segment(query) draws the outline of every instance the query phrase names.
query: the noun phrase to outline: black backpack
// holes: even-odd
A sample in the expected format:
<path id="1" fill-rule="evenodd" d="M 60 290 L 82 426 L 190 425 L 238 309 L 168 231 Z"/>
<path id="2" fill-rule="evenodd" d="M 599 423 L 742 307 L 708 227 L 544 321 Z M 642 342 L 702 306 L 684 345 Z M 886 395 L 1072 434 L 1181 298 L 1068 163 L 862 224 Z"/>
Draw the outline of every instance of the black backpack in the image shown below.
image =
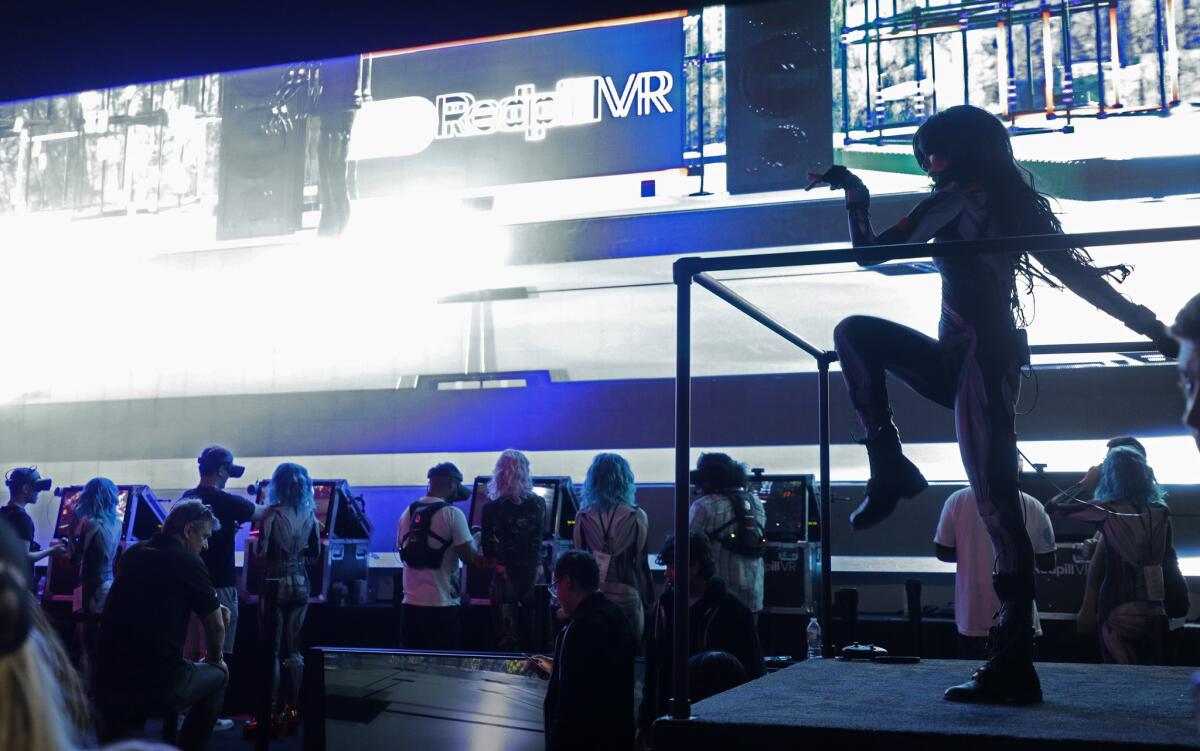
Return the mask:
<path id="1" fill-rule="evenodd" d="M 763 530 L 752 512 L 751 501 L 747 492 L 725 495 L 731 504 L 735 518 L 713 532 L 710 536 L 718 541 L 725 549 L 743 557 L 758 558 L 763 556 Z"/>
<path id="2" fill-rule="evenodd" d="M 432 503 L 415 503 L 410 506 L 408 512 L 411 518 L 410 528 L 401 541 L 400 556 L 406 567 L 417 569 L 433 569 L 441 566 L 444 553 L 450 546 L 450 541 L 442 538 L 431 531 L 431 523 L 436 513 L 451 504 L 444 501 Z M 431 547 L 430 538 L 440 543 L 440 547 Z"/>

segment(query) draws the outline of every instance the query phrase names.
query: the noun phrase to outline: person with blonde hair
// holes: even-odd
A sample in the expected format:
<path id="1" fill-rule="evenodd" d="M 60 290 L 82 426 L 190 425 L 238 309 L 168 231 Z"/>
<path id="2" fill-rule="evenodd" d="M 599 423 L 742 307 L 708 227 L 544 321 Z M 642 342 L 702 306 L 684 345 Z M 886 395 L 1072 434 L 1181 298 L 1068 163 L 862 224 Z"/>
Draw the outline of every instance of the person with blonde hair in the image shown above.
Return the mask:
<path id="1" fill-rule="evenodd" d="M 37 749 L 41 751 L 73 751 L 85 738 L 90 722 L 88 706 L 80 681 L 55 633 L 34 602 L 26 580 L 27 553 L 24 545 L 12 531 L 0 524 L 0 749 Z"/>
<path id="2" fill-rule="evenodd" d="M 482 543 L 484 555 L 496 559 L 495 570 L 490 592 L 500 651 L 529 651 L 533 604 L 532 596 L 537 574 L 546 515 L 545 502 L 533 492 L 529 461 L 523 453 L 514 449 L 507 449 L 500 454 L 487 487 L 490 501 L 484 507 L 482 517 Z"/>

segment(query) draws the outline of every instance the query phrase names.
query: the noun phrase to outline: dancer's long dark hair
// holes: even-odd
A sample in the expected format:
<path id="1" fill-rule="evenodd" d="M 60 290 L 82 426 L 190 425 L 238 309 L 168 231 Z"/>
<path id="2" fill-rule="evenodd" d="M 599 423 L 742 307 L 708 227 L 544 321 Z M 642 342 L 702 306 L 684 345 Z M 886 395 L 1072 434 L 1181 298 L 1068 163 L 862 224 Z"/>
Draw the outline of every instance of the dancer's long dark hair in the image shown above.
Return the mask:
<path id="1" fill-rule="evenodd" d="M 988 219 L 1001 234 L 1011 236 L 1062 233 L 1061 223 L 1053 211 L 1048 197 L 1034 189 L 1034 176 L 1016 162 L 1007 129 L 999 119 L 985 110 L 968 105 L 958 105 L 935 114 L 919 127 L 913 138 L 914 155 L 924 168 L 929 154 L 936 154 L 949 160 L 949 168 L 935 176 L 935 188 L 952 182 L 965 186 L 978 185 L 988 195 Z M 1025 280 L 1026 291 L 1031 292 L 1036 279 L 1060 289 L 1061 284 L 1033 265 L 1027 253 L 1014 256 L 1014 271 L 1010 305 L 1022 326 L 1028 323 L 1022 309 L 1017 281 L 1018 275 Z M 1077 263 L 1085 265 L 1120 282 L 1131 272 L 1128 266 L 1096 268 L 1090 255 L 1083 248 L 1064 251 Z"/>

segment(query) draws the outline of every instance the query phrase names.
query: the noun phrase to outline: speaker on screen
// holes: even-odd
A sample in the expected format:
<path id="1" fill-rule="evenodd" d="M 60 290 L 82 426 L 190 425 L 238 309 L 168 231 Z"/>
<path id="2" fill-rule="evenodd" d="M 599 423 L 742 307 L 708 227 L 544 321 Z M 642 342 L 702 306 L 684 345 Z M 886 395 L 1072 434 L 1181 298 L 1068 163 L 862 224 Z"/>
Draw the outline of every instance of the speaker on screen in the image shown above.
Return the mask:
<path id="1" fill-rule="evenodd" d="M 296 76 L 296 66 L 275 66 L 222 75 L 220 169 L 217 215 L 217 237 L 221 240 L 285 234 L 301 227 L 307 125 L 293 88 L 289 89 Z"/>
<path id="2" fill-rule="evenodd" d="M 732 4 L 726 7 L 727 116 L 727 188 L 733 194 L 800 188 L 805 184 L 805 167 L 832 165 L 832 75 L 830 51 L 831 20 L 829 3 L 792 0 L 763 3 Z"/>

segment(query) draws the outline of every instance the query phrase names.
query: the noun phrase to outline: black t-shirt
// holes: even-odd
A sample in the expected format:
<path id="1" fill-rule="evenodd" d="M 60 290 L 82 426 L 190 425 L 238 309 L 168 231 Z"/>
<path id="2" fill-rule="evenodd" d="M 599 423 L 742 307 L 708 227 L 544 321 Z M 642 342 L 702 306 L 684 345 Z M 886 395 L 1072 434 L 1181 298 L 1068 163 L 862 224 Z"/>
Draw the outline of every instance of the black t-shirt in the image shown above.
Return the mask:
<path id="1" fill-rule="evenodd" d="M 207 566 L 213 586 L 217 588 L 232 587 L 236 585 L 236 577 L 234 553 L 235 536 L 240 525 L 252 519 L 256 504 L 248 500 L 213 487 L 201 486 L 188 491 L 182 495 L 180 500 L 190 498 L 198 499 L 211 508 L 221 526 L 220 530 L 213 533 L 208 542 L 208 549 L 199 555 Z"/>
<path id="2" fill-rule="evenodd" d="M 30 552 L 38 552 L 42 547 L 34 540 L 35 528 L 31 517 L 21 506 L 10 504 L 0 507 L 0 518 L 11 526 L 19 538 L 27 543 Z M 30 561 L 27 574 L 31 589 L 36 581 L 36 574 L 33 563 Z"/>
<path id="3" fill-rule="evenodd" d="M 183 651 L 191 613 L 205 618 L 219 606 L 206 566 L 197 555 L 187 551 L 177 539 L 160 534 L 127 550 L 122 557 L 104 609 L 95 674 L 96 689 L 101 692 L 144 690 L 150 695 L 167 690 L 184 675 Z"/>

